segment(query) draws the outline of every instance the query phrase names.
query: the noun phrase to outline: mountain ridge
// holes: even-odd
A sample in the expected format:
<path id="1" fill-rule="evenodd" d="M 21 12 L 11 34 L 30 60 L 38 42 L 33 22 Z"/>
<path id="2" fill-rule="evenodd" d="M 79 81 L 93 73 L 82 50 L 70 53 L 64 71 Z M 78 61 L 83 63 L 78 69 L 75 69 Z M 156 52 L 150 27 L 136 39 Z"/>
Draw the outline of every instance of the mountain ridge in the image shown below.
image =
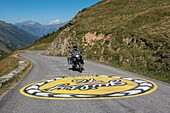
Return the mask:
<path id="1" fill-rule="evenodd" d="M 26 31 L 35 36 L 41 37 L 48 34 L 56 31 L 65 24 L 65 22 L 63 23 L 55 24 L 47 25 L 43 25 L 35 21 L 27 20 L 29 21 L 25 21 L 20 23 L 13 24 L 16 26 Z"/>

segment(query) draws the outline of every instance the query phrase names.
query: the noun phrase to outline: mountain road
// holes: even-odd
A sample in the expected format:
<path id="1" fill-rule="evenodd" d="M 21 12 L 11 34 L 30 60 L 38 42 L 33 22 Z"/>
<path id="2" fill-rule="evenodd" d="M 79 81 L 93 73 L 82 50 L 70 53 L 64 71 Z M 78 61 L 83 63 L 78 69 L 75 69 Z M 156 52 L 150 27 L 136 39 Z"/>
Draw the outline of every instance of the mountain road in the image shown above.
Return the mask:
<path id="1" fill-rule="evenodd" d="M 63 57 L 47 56 L 42 55 L 42 51 L 33 51 L 26 53 L 20 55 L 20 56 L 32 62 L 33 66 L 29 73 L 12 89 L 0 99 L 0 113 L 170 113 L 170 85 L 166 83 L 141 75 L 133 73 L 127 71 L 91 61 L 85 61 L 84 69 L 82 73 L 80 73 L 77 71 L 72 71 L 71 66 L 67 64 L 67 58 Z M 64 81 L 68 81 L 67 85 Z M 77 83 L 77 86 L 74 84 Z"/>

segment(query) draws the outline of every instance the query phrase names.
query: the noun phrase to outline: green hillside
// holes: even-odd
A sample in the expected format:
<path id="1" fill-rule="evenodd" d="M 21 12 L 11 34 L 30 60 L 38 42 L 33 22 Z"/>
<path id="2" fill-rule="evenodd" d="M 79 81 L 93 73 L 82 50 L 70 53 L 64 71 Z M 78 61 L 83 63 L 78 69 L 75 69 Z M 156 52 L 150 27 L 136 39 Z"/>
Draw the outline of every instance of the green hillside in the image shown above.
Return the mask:
<path id="1" fill-rule="evenodd" d="M 78 45 L 82 49 L 84 50 L 84 55 L 87 59 L 91 59 L 100 62 L 108 63 L 108 64 L 149 76 L 165 81 L 170 82 L 170 0 L 108 0 L 104 0 L 92 6 L 81 11 L 65 26 L 57 32 L 49 36 L 55 38 L 55 39 L 48 48 L 45 53 L 49 55 L 60 55 L 65 56 L 68 54 L 68 50 L 74 45 Z"/>

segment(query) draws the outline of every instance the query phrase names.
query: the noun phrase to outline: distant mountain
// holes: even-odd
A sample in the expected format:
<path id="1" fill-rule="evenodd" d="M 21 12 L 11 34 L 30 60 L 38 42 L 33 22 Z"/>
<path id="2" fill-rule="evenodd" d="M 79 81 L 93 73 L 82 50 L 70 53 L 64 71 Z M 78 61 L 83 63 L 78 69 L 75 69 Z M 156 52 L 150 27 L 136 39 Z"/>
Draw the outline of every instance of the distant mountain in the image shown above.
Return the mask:
<path id="1" fill-rule="evenodd" d="M 47 33 L 51 33 L 55 31 L 56 31 L 65 24 L 67 23 L 53 24 L 47 25 L 43 25 L 39 23 L 34 21 L 28 20 L 29 21 L 25 21 L 20 23 L 17 23 L 14 25 L 26 31 L 35 36 L 42 37 L 44 35 L 49 34 Z"/>
<path id="2" fill-rule="evenodd" d="M 34 41 L 38 38 L 21 29 L 13 25 L 0 20 L 0 56 L 2 56 L 2 54 L 7 53 L 14 50 L 18 49 L 34 42 Z"/>

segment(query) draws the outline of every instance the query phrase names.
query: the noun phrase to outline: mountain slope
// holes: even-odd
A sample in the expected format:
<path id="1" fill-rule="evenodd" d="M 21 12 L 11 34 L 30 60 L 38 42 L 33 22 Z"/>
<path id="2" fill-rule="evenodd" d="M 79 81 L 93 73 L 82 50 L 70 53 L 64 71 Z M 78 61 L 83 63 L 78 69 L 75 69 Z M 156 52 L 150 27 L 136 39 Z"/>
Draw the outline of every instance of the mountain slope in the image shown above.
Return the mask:
<path id="1" fill-rule="evenodd" d="M 25 22 L 17 23 L 14 25 L 26 31 L 35 36 L 42 37 L 43 35 L 47 35 L 45 34 L 51 33 L 58 30 L 59 28 L 65 24 L 65 23 L 56 24 L 52 25 L 43 25 L 37 22 L 31 21 L 23 21 Z"/>
<path id="2" fill-rule="evenodd" d="M 34 42 L 34 41 L 38 38 L 30 34 L 25 31 L 22 30 L 11 24 L 7 23 L 3 21 L 0 21 L 0 56 L 5 53 L 7 53 L 14 50 L 18 49 Z"/>
<path id="3" fill-rule="evenodd" d="M 45 53 L 49 55 L 62 55 L 66 56 L 73 45 L 79 45 L 80 49 L 84 49 L 84 55 L 86 58 L 95 60 L 101 62 L 109 63 L 109 64 L 140 73 L 157 78 L 164 81 L 170 81 L 170 20 L 170 0 L 125 0 L 104 0 L 91 7 L 84 9 L 77 14 L 70 22 L 57 32 L 52 35 L 55 39 L 48 48 Z"/>
<path id="4" fill-rule="evenodd" d="M 7 47 L 3 44 L 5 43 L 0 42 L 0 57 L 4 55 L 5 54 L 10 52 L 10 50 L 6 48 Z"/>

